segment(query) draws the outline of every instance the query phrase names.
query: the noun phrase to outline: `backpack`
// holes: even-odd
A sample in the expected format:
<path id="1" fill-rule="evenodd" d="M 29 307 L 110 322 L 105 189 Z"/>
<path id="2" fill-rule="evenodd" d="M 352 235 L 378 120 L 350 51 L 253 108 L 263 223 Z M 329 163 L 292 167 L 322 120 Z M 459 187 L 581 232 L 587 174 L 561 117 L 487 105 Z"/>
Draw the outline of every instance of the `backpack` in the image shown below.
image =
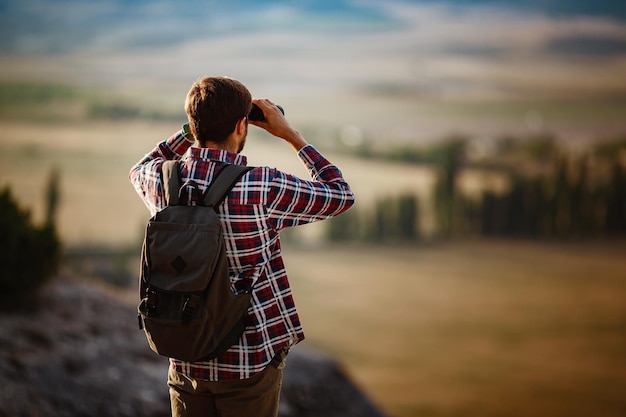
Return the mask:
<path id="1" fill-rule="evenodd" d="M 216 210 L 235 184 L 251 167 L 227 165 L 220 171 L 202 196 L 196 182 L 191 180 L 181 185 L 178 161 L 165 161 L 162 167 L 162 183 L 167 206 L 148 221 L 142 249 L 139 288 L 141 301 L 138 307 L 139 328 L 145 331 L 151 349 L 161 355 L 189 362 L 206 361 L 215 358 L 224 352 L 238 340 L 246 326 L 245 318 L 251 297 L 251 290 L 237 295 L 231 290 L 225 244 L 219 219 Z M 190 191 L 196 196 L 196 205 L 184 205 Z"/>

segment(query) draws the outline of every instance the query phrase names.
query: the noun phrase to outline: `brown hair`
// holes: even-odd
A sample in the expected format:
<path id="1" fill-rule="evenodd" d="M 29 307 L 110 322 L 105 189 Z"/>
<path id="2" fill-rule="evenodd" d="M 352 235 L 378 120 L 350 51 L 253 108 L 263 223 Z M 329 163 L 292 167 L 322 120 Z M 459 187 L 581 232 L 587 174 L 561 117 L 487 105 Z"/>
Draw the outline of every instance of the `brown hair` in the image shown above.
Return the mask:
<path id="1" fill-rule="evenodd" d="M 248 89 L 237 80 L 226 77 L 204 77 L 195 82 L 189 90 L 185 103 L 185 108 L 189 121 L 190 131 L 202 145 L 207 142 L 222 143 L 234 130 L 238 121 L 243 117 L 247 117 L 251 108 L 251 95 Z"/>

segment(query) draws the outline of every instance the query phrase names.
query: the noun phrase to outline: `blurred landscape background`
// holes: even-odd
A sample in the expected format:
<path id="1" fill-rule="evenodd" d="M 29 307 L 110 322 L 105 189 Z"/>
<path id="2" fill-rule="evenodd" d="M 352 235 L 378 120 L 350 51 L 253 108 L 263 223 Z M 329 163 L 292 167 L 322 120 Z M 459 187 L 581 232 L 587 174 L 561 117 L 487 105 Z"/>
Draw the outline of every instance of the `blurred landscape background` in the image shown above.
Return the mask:
<path id="1" fill-rule="evenodd" d="M 283 106 L 292 125 L 342 169 L 357 196 L 357 205 L 339 219 L 284 232 L 285 258 L 309 343 L 332 354 L 381 409 L 393 416 L 622 416 L 626 411 L 626 302 L 626 3 L 615 1 L 527 1 L 520 4 L 496 0 L 394 1 L 337 1 L 65 0 L 1 1 L 0 6 L 0 188 L 9 189 L 35 225 L 53 223 L 62 245 L 61 274 L 112 286 L 120 298 L 134 304 L 139 249 L 148 212 L 127 180 L 129 167 L 187 121 L 182 107 L 189 86 L 202 75 L 229 75 L 242 81 L 256 97 L 267 97 Z M 307 173 L 288 146 L 251 127 L 245 151 L 251 165 L 271 165 L 307 178 Z"/>

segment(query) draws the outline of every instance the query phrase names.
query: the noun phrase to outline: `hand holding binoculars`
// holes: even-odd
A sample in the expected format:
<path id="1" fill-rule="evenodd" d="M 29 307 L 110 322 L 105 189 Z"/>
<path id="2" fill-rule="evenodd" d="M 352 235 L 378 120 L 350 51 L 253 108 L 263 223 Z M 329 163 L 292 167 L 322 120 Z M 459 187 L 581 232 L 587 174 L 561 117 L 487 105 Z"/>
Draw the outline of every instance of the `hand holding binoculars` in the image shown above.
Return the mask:
<path id="1" fill-rule="evenodd" d="M 252 107 L 248 117 L 249 120 L 258 122 L 265 121 L 265 117 L 261 108 L 256 105 L 257 104 L 252 104 Z M 283 115 L 285 114 L 284 110 L 280 105 L 276 105 Z"/>

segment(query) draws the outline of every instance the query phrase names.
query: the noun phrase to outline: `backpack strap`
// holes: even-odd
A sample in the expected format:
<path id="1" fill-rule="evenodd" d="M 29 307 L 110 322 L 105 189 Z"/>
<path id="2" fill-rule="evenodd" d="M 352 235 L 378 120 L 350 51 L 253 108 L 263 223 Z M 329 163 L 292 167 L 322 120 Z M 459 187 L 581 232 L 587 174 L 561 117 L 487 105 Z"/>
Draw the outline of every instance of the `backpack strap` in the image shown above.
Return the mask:
<path id="1" fill-rule="evenodd" d="M 179 166 L 181 164 L 176 160 L 167 160 L 162 163 L 161 179 L 163 188 L 163 194 L 165 199 L 166 205 L 179 205 L 179 190 L 181 186 L 181 182 Z"/>
<path id="2" fill-rule="evenodd" d="M 254 167 L 249 167 L 240 165 L 228 164 L 217 174 L 205 192 L 202 197 L 205 206 L 216 207 L 224 200 L 229 192 L 243 175 Z M 161 178 L 164 198 L 167 205 L 176 205 L 180 204 L 179 191 L 181 187 L 180 168 L 180 162 L 176 160 L 167 160 L 162 163 L 162 169 Z"/>
<path id="3" fill-rule="evenodd" d="M 207 188 L 203 196 L 205 206 L 212 207 L 216 207 L 220 205 L 234 186 L 245 173 L 253 168 L 241 165 L 227 164 L 218 174 Z"/>

